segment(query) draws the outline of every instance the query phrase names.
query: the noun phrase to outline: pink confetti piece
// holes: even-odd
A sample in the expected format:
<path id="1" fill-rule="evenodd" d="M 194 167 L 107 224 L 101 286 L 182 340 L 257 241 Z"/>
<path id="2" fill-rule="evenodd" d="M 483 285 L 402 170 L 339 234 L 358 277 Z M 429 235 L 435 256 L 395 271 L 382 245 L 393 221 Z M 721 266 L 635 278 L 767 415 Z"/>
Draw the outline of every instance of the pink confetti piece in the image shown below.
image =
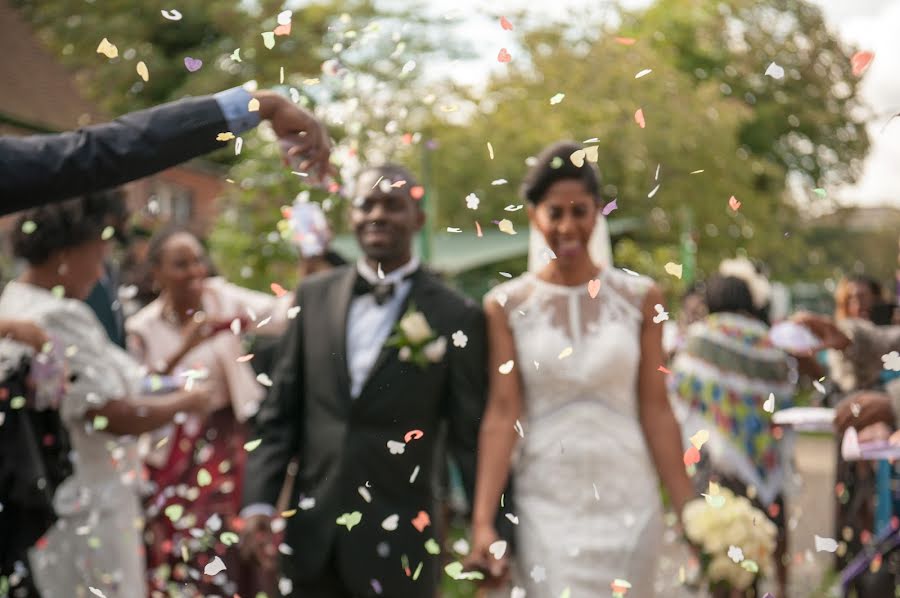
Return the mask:
<path id="1" fill-rule="evenodd" d="M 605 205 L 602 210 L 602 215 L 607 216 L 613 211 L 617 209 L 617 200 L 615 199 Z"/>
<path id="2" fill-rule="evenodd" d="M 504 16 L 500 16 L 500 23 L 501 27 L 505 30 L 513 30 L 513 26 Z"/>
<path id="3" fill-rule="evenodd" d="M 634 118 L 639 127 L 643 129 L 646 125 L 645 118 L 643 112 L 640 107 L 634 114 Z"/>
<path id="4" fill-rule="evenodd" d="M 509 63 L 512 57 L 508 52 L 506 48 L 501 48 L 498 54 L 497 60 L 501 63 Z"/>
<path id="5" fill-rule="evenodd" d="M 874 52 L 868 51 L 859 51 L 854 54 L 851 59 L 852 72 L 854 76 L 860 77 L 867 69 L 869 67 L 875 56 Z"/>

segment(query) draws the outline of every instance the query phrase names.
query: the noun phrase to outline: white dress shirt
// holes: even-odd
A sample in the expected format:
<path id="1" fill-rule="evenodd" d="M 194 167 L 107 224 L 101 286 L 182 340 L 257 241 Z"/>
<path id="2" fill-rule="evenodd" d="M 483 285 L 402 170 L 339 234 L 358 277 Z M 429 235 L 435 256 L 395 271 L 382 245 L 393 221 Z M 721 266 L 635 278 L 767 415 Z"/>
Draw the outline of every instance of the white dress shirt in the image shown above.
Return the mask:
<path id="1" fill-rule="evenodd" d="M 357 398 L 395 324 L 401 315 L 400 311 L 412 287 L 412 281 L 407 277 L 419 268 L 419 259 L 414 257 L 403 266 L 385 275 L 383 279 L 361 258 L 357 264 L 357 269 L 360 275 L 372 284 L 394 284 L 394 295 L 381 305 L 377 304 L 373 295 L 369 294 L 353 297 L 350 304 L 346 332 L 347 363 L 351 382 L 351 398 Z"/>
<path id="2" fill-rule="evenodd" d="M 409 262 L 381 278 L 362 258 L 357 262 L 357 269 L 360 275 L 373 284 L 395 284 L 393 297 L 381 305 L 377 304 L 373 295 L 369 294 L 352 297 L 349 309 L 346 331 L 346 343 L 347 361 L 351 383 L 351 396 L 354 400 L 359 396 L 384 344 L 389 337 L 395 324 L 399 319 L 402 306 L 412 287 L 412 281 L 408 277 L 420 267 L 419 258 L 413 257 Z M 258 514 L 275 515 L 274 506 L 259 503 L 246 506 L 239 515 L 244 519 Z"/>

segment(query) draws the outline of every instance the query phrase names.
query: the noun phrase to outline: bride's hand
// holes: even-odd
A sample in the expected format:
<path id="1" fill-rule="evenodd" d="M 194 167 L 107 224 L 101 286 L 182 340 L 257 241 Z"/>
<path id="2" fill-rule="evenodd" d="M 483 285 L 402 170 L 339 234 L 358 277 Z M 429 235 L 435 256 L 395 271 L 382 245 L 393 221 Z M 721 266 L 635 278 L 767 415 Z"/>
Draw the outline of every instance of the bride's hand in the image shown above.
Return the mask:
<path id="1" fill-rule="evenodd" d="M 499 560 L 490 552 L 490 546 L 500 539 L 493 525 L 482 525 L 474 526 L 472 530 L 471 549 L 469 556 L 464 563 L 465 569 L 469 571 L 480 571 L 486 576 L 483 584 L 487 587 L 497 587 L 502 585 L 508 580 L 509 572 L 509 565 L 508 554 L 504 554 Z"/>

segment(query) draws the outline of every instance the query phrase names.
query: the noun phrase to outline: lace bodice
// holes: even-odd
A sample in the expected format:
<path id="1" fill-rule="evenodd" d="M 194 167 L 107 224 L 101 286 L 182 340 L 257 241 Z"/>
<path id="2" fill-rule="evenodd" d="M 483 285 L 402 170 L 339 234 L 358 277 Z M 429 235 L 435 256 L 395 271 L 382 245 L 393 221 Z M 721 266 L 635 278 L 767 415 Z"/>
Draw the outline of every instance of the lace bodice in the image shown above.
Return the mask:
<path id="1" fill-rule="evenodd" d="M 587 285 L 571 287 L 545 282 L 530 272 L 494 288 L 488 297 L 503 306 L 515 339 L 517 355 L 516 365 L 522 378 L 528 419 L 533 421 L 573 401 L 601 398 L 607 407 L 623 415 L 636 416 L 636 387 L 640 353 L 640 332 L 644 296 L 652 284 L 651 279 L 607 267 L 599 275 L 600 286 L 596 297 L 592 298 Z"/>

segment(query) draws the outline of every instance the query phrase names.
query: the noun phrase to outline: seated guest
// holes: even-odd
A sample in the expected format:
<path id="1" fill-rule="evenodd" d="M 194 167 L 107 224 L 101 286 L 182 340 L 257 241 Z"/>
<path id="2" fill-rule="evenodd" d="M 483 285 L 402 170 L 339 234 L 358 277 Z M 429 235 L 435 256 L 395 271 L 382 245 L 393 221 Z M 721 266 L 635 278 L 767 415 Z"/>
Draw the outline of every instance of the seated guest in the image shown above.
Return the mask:
<path id="1" fill-rule="evenodd" d="M 163 592 L 170 583 L 177 583 L 180 596 L 216 594 L 255 596 L 260 589 L 251 578 L 253 571 L 241 567 L 235 547 L 228 549 L 220 540 L 222 531 L 236 531 L 232 524 L 239 511 L 248 437 L 245 422 L 255 414 L 265 390 L 252 369 L 239 335 L 231 330 L 264 335 L 279 335 L 285 330 L 293 294 L 278 297 L 246 289 L 209 275 L 207 254 L 199 240 L 186 229 L 170 228 L 159 232 L 149 243 L 148 260 L 159 297 L 129 319 L 126 324 L 130 349 L 147 367 L 160 374 L 172 374 L 184 369 L 202 373 L 210 393 L 210 412 L 205 419 L 191 418 L 163 434 L 171 439 L 147 457 L 154 487 L 148 508 L 146 541 L 152 588 Z M 228 568 L 218 576 L 194 581 L 190 572 L 203 572 L 206 563 L 218 554 Z M 184 508 L 184 515 L 176 521 L 170 517 L 168 507 Z"/>
<path id="2" fill-rule="evenodd" d="M 87 596 L 92 589 L 103 593 L 108 598 L 132 597 L 145 581 L 140 539 L 140 512 L 136 493 L 137 467 L 135 444 L 131 437 L 170 422 L 178 412 L 205 412 L 209 394 L 201 390 L 175 392 L 151 398 L 141 396 L 141 367 L 123 350 L 112 343 L 91 309 L 83 302 L 102 274 L 107 242 L 101 238 L 111 215 L 109 197 L 96 195 L 24 212 L 18 219 L 12 234 L 13 252 L 28 264 L 21 276 L 7 285 L 0 296 L 0 318 L 28 318 L 48 332 L 52 345 L 66 356 L 68 377 L 58 409 L 71 443 L 74 473 L 59 486 L 52 503 L 59 519 L 29 554 L 36 587 L 44 597 Z"/>

